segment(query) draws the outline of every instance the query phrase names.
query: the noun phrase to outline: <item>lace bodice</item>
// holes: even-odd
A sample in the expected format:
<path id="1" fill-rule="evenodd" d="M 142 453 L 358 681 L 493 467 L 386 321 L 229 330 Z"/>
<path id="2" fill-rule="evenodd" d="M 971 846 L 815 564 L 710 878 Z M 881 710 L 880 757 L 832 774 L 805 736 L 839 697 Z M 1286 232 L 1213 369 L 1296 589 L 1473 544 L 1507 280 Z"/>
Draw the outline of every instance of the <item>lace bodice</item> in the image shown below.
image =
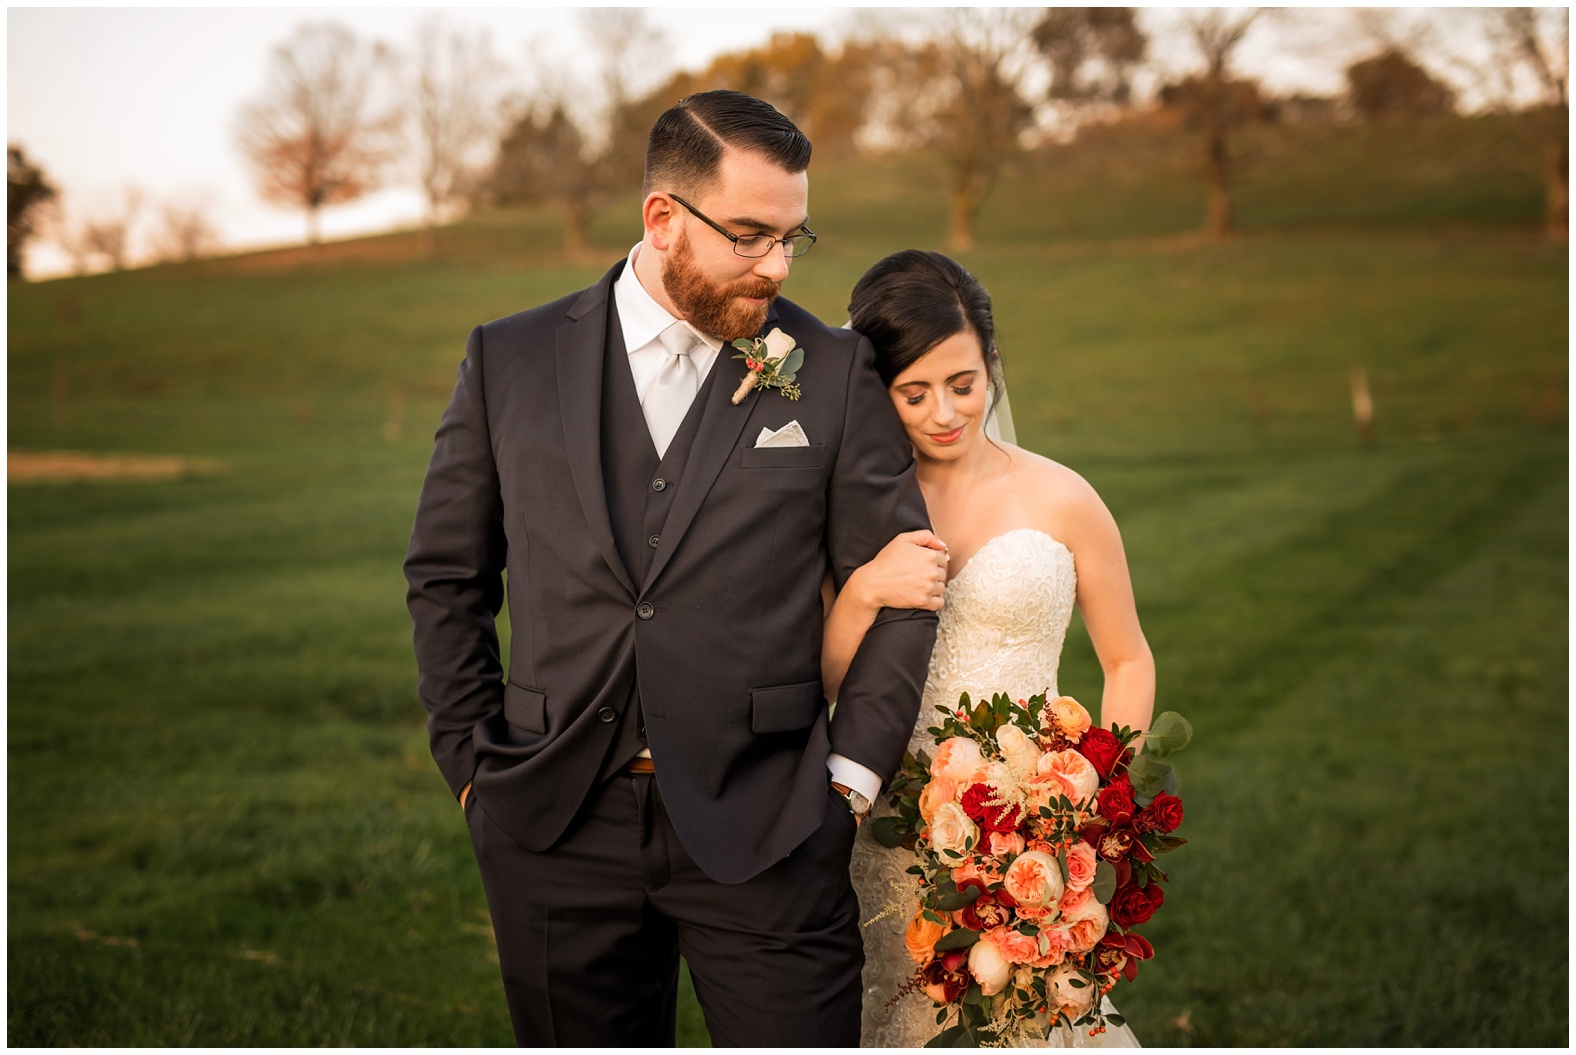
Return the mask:
<path id="1" fill-rule="evenodd" d="M 976 698 L 1003 691 L 1022 699 L 1042 692 L 1056 696 L 1059 661 L 1076 596 L 1075 557 L 1065 545 L 1036 528 L 1011 530 L 986 542 L 948 584 L 911 749 L 934 753 L 934 744 L 925 729 L 936 723 L 938 706 L 954 709 L 964 690 Z M 917 992 L 891 1002 L 899 987 L 915 970 L 901 939 L 908 921 L 912 878 L 904 873 L 912 858 L 906 850 L 887 850 L 875 842 L 866 823 L 855 845 L 851 869 L 863 916 L 866 922 L 862 1047 L 918 1047 L 937 1032 L 934 1003 Z M 1085 1034 L 1052 1034 L 1054 1046 L 1131 1046 L 1137 1043 L 1128 1029 L 1113 1027 L 1093 1045 Z M 873 817 L 892 813 L 883 800 L 872 812 Z"/>

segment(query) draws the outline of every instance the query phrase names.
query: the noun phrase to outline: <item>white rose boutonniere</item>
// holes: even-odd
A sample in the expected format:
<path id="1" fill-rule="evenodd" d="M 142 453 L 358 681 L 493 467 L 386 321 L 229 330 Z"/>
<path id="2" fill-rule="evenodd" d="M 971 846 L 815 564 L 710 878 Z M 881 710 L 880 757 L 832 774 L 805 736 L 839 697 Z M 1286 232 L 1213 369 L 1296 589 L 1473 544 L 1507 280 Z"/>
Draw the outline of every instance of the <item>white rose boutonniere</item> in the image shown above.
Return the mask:
<path id="1" fill-rule="evenodd" d="M 796 345 L 796 340 L 778 328 L 773 328 L 765 337 L 743 338 L 731 342 L 741 352 L 732 358 L 745 360 L 747 372 L 732 397 L 732 404 L 738 405 L 757 387 L 778 389 L 790 400 L 798 400 L 802 392 L 794 379 L 804 360 L 804 350 Z"/>

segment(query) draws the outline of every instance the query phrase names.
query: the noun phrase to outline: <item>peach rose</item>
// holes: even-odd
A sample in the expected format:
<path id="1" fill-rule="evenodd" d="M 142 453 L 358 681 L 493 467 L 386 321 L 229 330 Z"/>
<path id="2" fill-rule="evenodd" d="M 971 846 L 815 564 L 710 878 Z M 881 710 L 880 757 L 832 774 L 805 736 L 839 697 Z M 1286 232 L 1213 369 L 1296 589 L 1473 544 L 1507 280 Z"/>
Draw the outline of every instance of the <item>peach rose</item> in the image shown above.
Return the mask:
<path id="1" fill-rule="evenodd" d="M 1031 967 L 1041 969 L 1062 963 L 1068 951 L 1066 936 L 1054 928 L 1041 929 L 1038 941 L 1039 956 L 1027 964 Z"/>
<path id="2" fill-rule="evenodd" d="M 1107 909 L 1094 896 L 1092 891 L 1085 890 L 1065 898 L 1061 904 L 1061 924 L 1056 929 L 1065 936 L 1070 951 L 1080 953 L 1089 952 L 1105 934 L 1109 925 Z"/>
<path id="3" fill-rule="evenodd" d="M 1041 753 L 1038 746 L 1017 726 L 1008 724 L 1000 727 L 996 732 L 995 737 L 1005 759 L 1013 772 L 1023 774 L 1034 774 Z"/>
<path id="4" fill-rule="evenodd" d="M 982 935 L 981 942 L 989 942 L 996 946 L 1002 957 L 1010 963 L 1017 964 L 1026 963 L 1038 957 L 1040 953 L 1038 938 L 1026 935 L 1009 926 L 998 926 L 987 931 Z"/>
<path id="5" fill-rule="evenodd" d="M 935 958 L 934 945 L 946 932 L 947 928 L 940 924 L 926 919 L 922 913 L 916 913 L 906 928 L 904 939 L 905 947 L 912 960 L 920 967 L 926 966 Z"/>
<path id="6" fill-rule="evenodd" d="M 1068 872 L 1067 891 L 1072 892 L 1082 892 L 1088 889 L 1094 880 L 1098 861 L 1098 856 L 1092 846 L 1078 839 L 1065 853 Z"/>
<path id="7" fill-rule="evenodd" d="M 968 968 L 970 973 L 978 983 L 984 996 L 993 996 L 1002 990 L 1011 976 L 1012 966 L 992 942 L 981 940 L 971 948 L 968 959 Z"/>
<path id="8" fill-rule="evenodd" d="M 1099 788 L 1099 774 L 1092 764 L 1075 749 L 1046 753 L 1039 761 L 1040 774 L 1057 777 L 1064 789 L 1064 793 L 1076 804 L 1094 796 Z"/>
<path id="9" fill-rule="evenodd" d="M 974 740 L 966 737 L 950 737 L 939 745 L 930 769 L 932 777 L 943 777 L 956 785 L 970 781 L 975 771 L 983 762 L 979 746 Z"/>
<path id="10" fill-rule="evenodd" d="M 918 804 L 922 819 L 928 824 L 933 822 L 936 810 L 944 803 L 956 800 L 957 785 L 953 782 L 941 777 L 934 777 L 921 791 Z"/>
<path id="11" fill-rule="evenodd" d="M 1017 832 L 1002 832 L 990 831 L 988 835 L 988 847 L 991 855 L 998 857 L 1021 854 L 1025 849 L 1026 843 L 1024 837 Z"/>
<path id="12" fill-rule="evenodd" d="M 1079 977 L 1077 968 L 1070 964 L 1062 964 L 1047 979 L 1047 991 L 1050 999 L 1060 1011 L 1067 1013 L 1069 1018 L 1076 1019 L 1093 1006 L 1096 986 Z M 1080 982 L 1079 987 L 1071 984 L 1074 978 Z"/>
<path id="13" fill-rule="evenodd" d="M 1063 794 L 1071 797 L 1071 793 L 1074 789 L 1059 775 L 1051 773 L 1040 773 L 1030 778 L 1025 784 L 1025 788 L 1032 813 L 1037 814 L 1039 809 L 1050 805 L 1052 799 Z M 1051 756 L 1046 755 L 1041 758 L 1041 765 Z"/>
<path id="14" fill-rule="evenodd" d="M 1047 712 L 1057 729 L 1075 744 L 1090 727 L 1092 723 L 1091 717 L 1086 709 L 1073 698 L 1068 696 L 1059 696 L 1047 703 Z"/>
<path id="15" fill-rule="evenodd" d="M 1021 920 L 1029 922 L 1039 922 L 1054 914 L 1055 909 L 1051 907 L 1038 907 L 1019 904 L 1014 909 L 1016 916 Z"/>
<path id="16" fill-rule="evenodd" d="M 1019 904 L 1034 907 L 1046 907 L 1058 900 L 1065 890 L 1059 866 L 1054 857 L 1044 852 L 1030 850 L 1018 856 L 1008 868 L 1003 879 L 1003 886 Z"/>
<path id="17" fill-rule="evenodd" d="M 961 854 L 978 841 L 979 833 L 975 824 L 956 803 L 948 802 L 938 806 L 929 828 L 929 841 L 938 852 L 952 850 Z"/>

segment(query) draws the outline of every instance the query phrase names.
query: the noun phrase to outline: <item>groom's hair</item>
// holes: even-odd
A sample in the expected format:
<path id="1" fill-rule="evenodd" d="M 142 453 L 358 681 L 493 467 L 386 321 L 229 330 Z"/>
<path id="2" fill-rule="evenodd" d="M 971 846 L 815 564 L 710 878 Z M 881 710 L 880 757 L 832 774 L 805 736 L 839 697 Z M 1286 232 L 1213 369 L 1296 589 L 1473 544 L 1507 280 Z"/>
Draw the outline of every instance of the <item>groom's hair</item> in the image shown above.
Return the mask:
<path id="1" fill-rule="evenodd" d="M 643 195 L 657 190 L 693 194 L 716 176 L 726 148 L 756 152 L 787 172 L 798 173 L 807 170 L 812 152 L 809 139 L 784 115 L 764 101 L 734 90 L 716 90 L 690 95 L 663 113 L 652 127 L 646 153 Z"/>

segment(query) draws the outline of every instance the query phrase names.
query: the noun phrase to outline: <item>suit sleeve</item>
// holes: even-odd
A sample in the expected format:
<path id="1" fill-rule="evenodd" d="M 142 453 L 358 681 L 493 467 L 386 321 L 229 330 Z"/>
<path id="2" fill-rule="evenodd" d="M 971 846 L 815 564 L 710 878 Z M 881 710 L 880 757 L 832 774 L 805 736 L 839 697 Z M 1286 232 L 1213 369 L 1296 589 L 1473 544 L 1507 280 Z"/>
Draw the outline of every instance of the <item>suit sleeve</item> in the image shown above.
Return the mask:
<path id="1" fill-rule="evenodd" d="M 432 755 L 456 797 L 477 769 L 471 733 L 477 722 L 501 711 L 504 688 L 495 620 L 502 603 L 506 548 L 499 481 L 491 444 L 483 388 L 483 329 L 478 326 L 471 334 L 455 388 L 435 436 L 435 447 L 419 499 L 408 555 L 404 565 L 418 671 L 418 692 L 426 709 Z"/>
<path id="2" fill-rule="evenodd" d="M 875 371 L 873 347 L 861 336 L 851 367 L 842 441 L 834 467 L 828 499 L 828 544 L 835 583 L 840 590 L 855 569 L 867 562 L 898 533 L 930 527 L 911 450 L 888 394 Z M 843 681 L 831 730 L 831 750 L 869 769 L 886 781 L 897 771 L 915 723 L 937 626 L 937 614 L 921 609 L 882 609 L 862 642 Z"/>

